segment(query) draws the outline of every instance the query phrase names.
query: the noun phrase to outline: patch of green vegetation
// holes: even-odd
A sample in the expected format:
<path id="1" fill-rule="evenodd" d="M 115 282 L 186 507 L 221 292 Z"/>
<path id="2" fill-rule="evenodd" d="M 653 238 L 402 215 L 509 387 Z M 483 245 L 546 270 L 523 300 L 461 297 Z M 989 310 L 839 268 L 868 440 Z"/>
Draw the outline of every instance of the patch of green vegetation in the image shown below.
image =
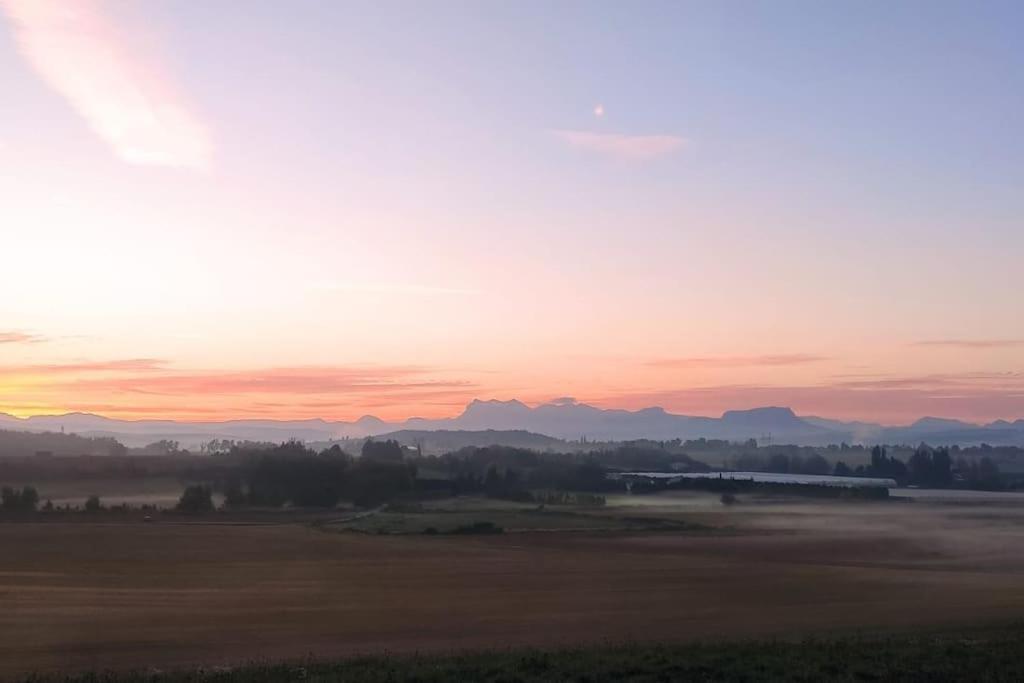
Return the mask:
<path id="1" fill-rule="evenodd" d="M 680 519 L 667 519 L 654 516 L 628 516 L 533 506 L 528 508 L 504 509 L 496 507 L 466 508 L 450 510 L 391 506 L 381 511 L 340 522 L 325 524 L 323 528 L 336 531 L 350 531 L 374 534 L 451 534 L 470 533 L 469 529 L 489 526 L 511 532 L 534 531 L 620 531 L 672 530 L 685 531 L 706 528 Z"/>
<path id="2" fill-rule="evenodd" d="M 483 522 L 477 522 L 467 525 L 457 527 L 449 533 L 460 535 L 498 534 L 503 533 L 502 527 L 496 525 L 491 522 L 485 521 Z"/>
<path id="3" fill-rule="evenodd" d="M 79 683 L 222 683 L 300 680 L 318 683 L 345 681 L 350 683 L 476 681 L 486 682 L 625 681 L 944 681 L 1024 681 L 1024 625 L 1006 629 L 934 634 L 899 635 L 882 638 L 852 637 L 808 640 L 801 642 L 758 641 L 668 645 L 658 644 L 603 645 L 559 650 L 529 649 L 442 655 L 372 656 L 332 662 L 309 661 L 300 663 L 254 664 L 231 670 L 200 671 L 153 674 L 91 674 L 67 680 Z"/>

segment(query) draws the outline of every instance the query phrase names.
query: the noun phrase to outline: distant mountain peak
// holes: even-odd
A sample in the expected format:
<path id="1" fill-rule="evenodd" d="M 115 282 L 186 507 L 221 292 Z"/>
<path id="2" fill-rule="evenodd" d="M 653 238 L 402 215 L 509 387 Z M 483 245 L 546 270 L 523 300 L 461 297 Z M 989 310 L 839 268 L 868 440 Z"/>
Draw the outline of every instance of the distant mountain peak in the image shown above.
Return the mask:
<path id="1" fill-rule="evenodd" d="M 404 429 L 472 431 L 499 430 L 508 443 L 527 443 L 509 436 L 522 430 L 555 438 L 618 441 L 637 439 L 682 439 L 703 438 L 739 441 L 771 435 L 773 442 L 803 445 L 825 445 L 835 443 L 916 443 L 924 441 L 934 445 L 968 444 L 985 442 L 994 445 L 1024 445 L 1024 420 L 997 420 L 983 426 L 946 418 L 925 417 L 910 425 L 887 427 L 876 424 L 797 416 L 790 407 L 772 406 L 727 411 L 717 418 L 677 414 L 658 406 L 635 409 L 600 408 L 566 396 L 532 407 L 519 400 L 476 399 L 468 403 L 461 414 L 444 418 L 412 418 L 391 423 L 369 414 L 352 421 L 246 419 L 217 422 L 180 422 L 172 420 L 121 420 L 82 412 L 21 418 L 0 413 L 0 425 L 4 430 L 65 431 L 90 436 L 113 436 L 129 446 L 139 446 L 164 438 L 179 440 L 188 447 L 196 447 L 212 438 L 269 441 L 298 438 L 313 442 L 342 438 L 363 438 Z"/>
<path id="2" fill-rule="evenodd" d="M 722 420 L 741 420 L 745 421 L 756 420 L 800 420 L 791 408 L 787 407 L 770 406 L 741 410 L 732 410 L 724 412 L 722 416 Z"/>
<path id="3" fill-rule="evenodd" d="M 639 415 L 664 415 L 668 414 L 666 410 L 660 406 L 653 406 L 645 408 L 635 411 Z"/>
<path id="4" fill-rule="evenodd" d="M 510 406 L 526 408 L 527 406 L 517 399 L 504 400 L 496 399 L 481 399 L 477 398 L 472 400 L 469 406 L 478 406 L 482 405 L 495 406 Z"/>
<path id="5" fill-rule="evenodd" d="M 462 416 L 467 416 L 475 414 L 486 414 L 503 411 L 525 412 L 531 410 L 528 406 L 520 401 L 515 399 L 505 401 L 496 399 L 483 400 L 479 399 L 475 399 L 466 406 Z"/>
<path id="6" fill-rule="evenodd" d="M 970 423 L 955 419 L 927 416 L 919 419 L 911 425 L 912 428 L 921 429 L 943 429 L 972 428 L 978 426 Z"/>

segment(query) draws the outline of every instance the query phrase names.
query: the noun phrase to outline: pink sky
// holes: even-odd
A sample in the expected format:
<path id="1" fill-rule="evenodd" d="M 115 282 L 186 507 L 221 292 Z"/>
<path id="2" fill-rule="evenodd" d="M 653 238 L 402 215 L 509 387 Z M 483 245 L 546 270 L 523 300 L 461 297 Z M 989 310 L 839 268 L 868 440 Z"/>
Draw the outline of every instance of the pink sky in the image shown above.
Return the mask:
<path id="1" fill-rule="evenodd" d="M 1024 234 L 1014 96 L 929 49 L 911 50 L 903 34 L 925 42 L 965 28 L 952 20 L 921 36 L 914 17 L 888 16 L 884 35 L 833 8 L 815 8 L 817 25 L 837 27 L 832 40 L 803 40 L 801 26 L 778 25 L 776 34 L 746 35 L 729 10 L 679 6 L 641 12 L 605 6 L 579 17 L 566 7 L 466 8 L 456 14 L 403 7 L 256 3 L 244 14 L 228 4 L 29 0 L 0 0 L 0 78 L 9 107 L 0 121 L 0 411 L 19 415 L 79 411 L 134 418 L 448 417 L 474 398 L 517 398 L 534 404 L 564 395 L 605 407 L 648 407 L 701 416 L 763 405 L 788 405 L 803 414 L 898 423 L 930 415 L 978 420 L 1024 417 L 1024 320 L 1019 299 Z M 970 39 L 1002 46 L 998 21 Z M 1016 64 L 1017 52 L 987 65 L 993 75 Z"/>

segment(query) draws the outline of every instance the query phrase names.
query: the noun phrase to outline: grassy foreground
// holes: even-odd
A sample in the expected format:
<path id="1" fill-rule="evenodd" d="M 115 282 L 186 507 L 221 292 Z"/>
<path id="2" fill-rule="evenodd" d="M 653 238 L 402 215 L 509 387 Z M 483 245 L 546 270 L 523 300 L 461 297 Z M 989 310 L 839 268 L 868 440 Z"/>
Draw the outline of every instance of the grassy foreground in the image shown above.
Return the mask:
<path id="1" fill-rule="evenodd" d="M 212 682 L 329 681 L 362 682 L 405 681 L 487 681 L 491 682 L 570 681 L 1024 681 L 1024 623 L 1007 628 L 946 633 L 889 636 L 884 638 L 854 637 L 808 640 L 800 642 L 758 641 L 671 645 L 649 644 L 608 645 L 556 650 L 513 650 L 443 655 L 372 656 L 330 662 L 322 661 L 246 665 L 235 669 L 161 673 L 89 674 L 66 680 L 82 682 L 142 682 L 163 683 L 194 681 Z"/>

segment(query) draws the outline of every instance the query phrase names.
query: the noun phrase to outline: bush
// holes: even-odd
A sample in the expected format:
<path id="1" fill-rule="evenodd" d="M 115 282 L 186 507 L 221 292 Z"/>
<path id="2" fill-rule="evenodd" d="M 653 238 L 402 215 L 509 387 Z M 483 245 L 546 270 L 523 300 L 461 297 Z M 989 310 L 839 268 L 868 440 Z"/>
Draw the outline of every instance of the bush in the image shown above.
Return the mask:
<path id="1" fill-rule="evenodd" d="M 201 485 L 191 485 L 186 487 L 176 506 L 177 511 L 189 514 L 196 514 L 210 512 L 214 511 L 214 505 L 212 499 L 212 488 Z"/>
<path id="2" fill-rule="evenodd" d="M 492 522 L 487 521 L 483 521 L 457 527 L 450 532 L 452 534 L 462 535 L 485 534 L 500 534 L 504 531 L 502 527 L 496 525 Z"/>

